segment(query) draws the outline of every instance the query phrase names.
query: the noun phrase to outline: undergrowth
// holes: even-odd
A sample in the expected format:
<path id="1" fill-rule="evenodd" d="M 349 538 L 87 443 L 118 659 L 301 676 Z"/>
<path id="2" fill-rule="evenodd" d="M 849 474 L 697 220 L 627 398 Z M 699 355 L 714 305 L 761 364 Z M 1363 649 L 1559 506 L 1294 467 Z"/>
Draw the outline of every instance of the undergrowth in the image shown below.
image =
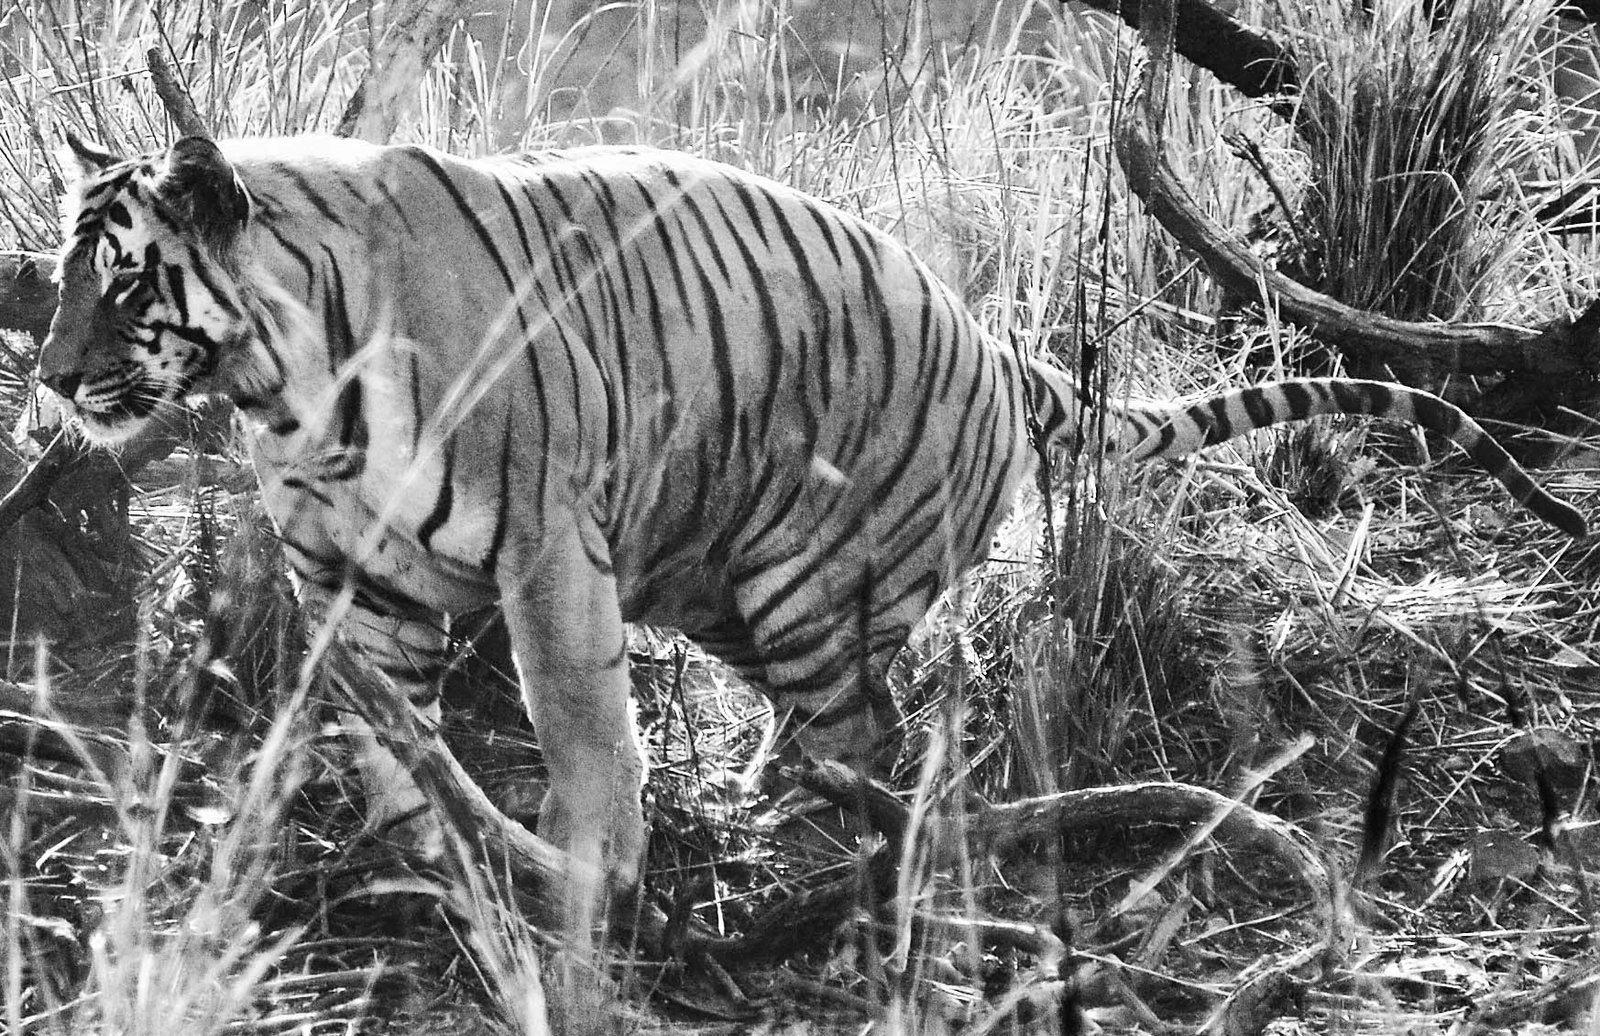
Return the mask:
<path id="1" fill-rule="evenodd" d="M 1501 501 L 1482 475 L 1455 465 L 1379 462 L 1355 423 L 1321 423 L 1306 431 L 1265 434 L 1165 469 L 1124 470 L 1067 457 L 1000 532 L 993 557 L 938 607 L 893 673 L 910 718 L 903 771 L 917 836 L 902 850 L 886 923 L 864 915 L 796 961 L 735 973 L 642 959 L 620 942 L 602 983 L 623 1031 L 1051 1032 L 1070 988 L 1108 1029 L 1268 1021 L 1238 1010 L 1251 979 L 1329 934 L 1282 861 L 1218 838 L 1186 845 L 1158 815 L 1099 822 L 990 853 L 973 848 L 971 806 L 1147 780 L 1211 787 L 1297 826 L 1333 875 L 1346 950 L 1287 1007 L 1301 1029 L 1435 1032 L 1474 1026 L 1468 1010 L 1489 994 L 1536 993 L 1593 951 L 1597 616 L 1592 561 Z M 557 947 L 525 920 L 500 871 L 465 848 L 445 874 L 411 874 L 362 823 L 336 715 L 320 697 L 240 453 L 232 446 L 194 451 L 139 477 L 131 512 L 146 564 L 140 642 L 118 650 L 16 642 L 0 720 L 7 913 L 0 970 L 0 1026 L 22 1033 L 542 1032 Z M 1108 144 L 1133 79 L 1133 39 L 1098 16 L 1041 4 L 845 4 L 652 0 L 594 8 L 519 0 L 458 29 L 397 136 L 471 154 L 556 144 L 638 141 L 698 151 L 800 186 L 908 240 L 1001 338 L 1057 357 L 1104 393 L 1167 396 L 1287 373 L 1309 349 L 1301 333 L 1229 298 L 1130 200 Z M 1562 132 L 1549 10 L 1481 0 L 1450 5 L 1446 32 L 1431 32 L 1418 4 L 1242 4 L 1256 23 L 1281 26 L 1301 56 L 1307 89 L 1288 121 L 1186 68 L 1168 101 L 1168 152 L 1211 212 L 1238 229 L 1287 197 L 1299 271 L 1348 302 L 1407 315 L 1542 321 L 1590 290 L 1591 242 L 1553 236 L 1528 217 L 1517 184 L 1552 174 L 1547 145 Z M 131 152 L 167 143 L 172 133 L 143 68 L 148 47 L 164 51 L 218 135 L 329 131 L 360 76 L 375 12 L 363 3 L 151 4 L 21 0 L 0 17 L 0 151 L 7 163 L 0 215 L 9 247 L 48 252 L 57 242 L 58 141 L 67 129 Z M 800 887 L 862 866 L 856 838 L 826 824 L 805 839 L 758 829 L 746 810 L 771 715 L 729 675 L 663 632 L 636 631 L 631 664 L 653 751 L 649 890 L 670 912 L 731 933 Z M 448 734 L 502 809 L 531 818 L 539 796 L 534 739 L 487 642 L 463 638 Z M 996 915 L 1073 939 L 1060 967 L 977 926 Z M 1593 974 L 1525 1017 L 1594 1033 Z M 1572 463 L 1541 480 L 1581 502 L 1588 472 Z M 1382 865 L 1348 881 L 1370 824 Z M 1384 769 L 1401 779 L 1377 812 L 1368 799 Z M 1266 164 L 1245 162 L 1226 138 L 1254 140 Z M 1399 764 L 1384 764 L 1394 730 L 1410 722 Z"/>

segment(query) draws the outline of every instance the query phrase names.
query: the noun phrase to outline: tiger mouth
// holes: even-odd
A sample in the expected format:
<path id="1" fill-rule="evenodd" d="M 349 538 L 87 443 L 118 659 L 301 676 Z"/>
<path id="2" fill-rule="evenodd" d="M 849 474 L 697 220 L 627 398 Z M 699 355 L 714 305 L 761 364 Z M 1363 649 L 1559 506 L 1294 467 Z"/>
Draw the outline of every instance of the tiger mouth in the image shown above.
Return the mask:
<path id="1" fill-rule="evenodd" d="M 174 403 L 184 395 L 191 377 L 178 384 L 152 378 L 136 363 L 113 371 L 104 372 L 80 389 L 68 403 L 90 440 L 106 442 L 125 439 L 145 424 L 159 408 Z"/>

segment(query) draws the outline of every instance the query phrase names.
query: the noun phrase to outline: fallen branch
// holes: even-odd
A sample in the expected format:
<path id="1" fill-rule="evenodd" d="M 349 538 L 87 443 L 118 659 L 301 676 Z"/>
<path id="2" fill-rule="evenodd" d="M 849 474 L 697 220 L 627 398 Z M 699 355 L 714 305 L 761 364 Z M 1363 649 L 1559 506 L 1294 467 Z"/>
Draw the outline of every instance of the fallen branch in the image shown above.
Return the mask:
<path id="1" fill-rule="evenodd" d="M 1587 378 L 1600 371 L 1600 337 L 1596 325 L 1600 302 L 1576 319 L 1562 318 L 1536 330 L 1501 324 L 1452 324 L 1405 321 L 1351 307 L 1271 269 L 1203 210 L 1167 162 L 1160 143 L 1161 104 L 1166 92 L 1157 85 L 1171 56 L 1170 41 L 1160 33 L 1145 31 L 1142 35 L 1150 56 L 1137 102 L 1127 108 L 1115 146 L 1130 187 L 1149 212 L 1181 245 L 1198 255 L 1218 284 L 1244 298 L 1259 298 L 1281 316 L 1370 369 L 1390 369 L 1401 382 L 1426 383 L 1448 373 L 1483 375 L 1514 371 L 1560 379 Z"/>
<path id="2" fill-rule="evenodd" d="M 1173 782 L 1148 782 L 1123 786 L 1081 789 L 979 809 L 967 821 L 974 853 L 1002 854 L 1019 841 L 1055 837 L 1060 833 L 1109 824 L 1123 827 L 1144 823 L 1200 823 L 1217 820 L 1216 837 L 1220 841 L 1271 855 L 1282 863 L 1284 872 L 1300 880 L 1312 899 L 1325 907 L 1333 901 L 1330 876 L 1315 850 L 1295 826 L 1209 789 Z"/>
<path id="3" fill-rule="evenodd" d="M 904 840 L 910 821 L 910 811 L 890 790 L 875 782 L 864 778 L 854 770 L 834 761 L 826 761 L 801 767 L 783 767 L 782 776 L 823 797 L 838 808 L 864 816 L 871 828 L 898 846 Z"/>
<path id="4" fill-rule="evenodd" d="M 1209 71 L 1221 81 L 1249 97 L 1291 94 L 1299 90 L 1298 68 L 1292 51 L 1266 33 L 1248 26 L 1202 0 L 1178 0 L 1174 40 L 1177 52 L 1196 65 Z M 1084 0 L 1087 6 L 1118 18 L 1131 28 L 1141 29 L 1142 0 Z"/>
<path id="5" fill-rule="evenodd" d="M 1467 1020 L 1475 1026 L 1502 1029 L 1515 1029 L 1540 1023 L 1553 1028 L 1571 1026 L 1571 1031 L 1581 1031 L 1584 1015 L 1600 1007 L 1600 959 L 1581 958 L 1565 963 L 1555 976 L 1532 990 L 1514 993 L 1492 993 L 1486 996 L 1467 1013 Z"/>
<path id="6" fill-rule="evenodd" d="M 970 812 L 965 825 L 973 855 L 1001 855 L 1021 840 L 1055 838 L 1062 833 L 1106 825 L 1214 823 L 1217 841 L 1270 855 L 1299 880 L 1322 915 L 1324 931 L 1334 932 L 1337 920 L 1333 913 L 1334 891 L 1331 877 L 1314 847 L 1294 825 L 1211 790 L 1174 782 L 1148 782 L 1124 786 L 1081 789 L 1002 805 L 986 806 Z M 866 808 L 873 825 L 895 840 L 906 835 L 910 810 L 887 790 L 837 763 L 823 763 L 803 769 L 785 770 L 785 774 L 845 809 Z M 1028 938 L 1045 948 L 1052 940 L 1035 935 Z"/>

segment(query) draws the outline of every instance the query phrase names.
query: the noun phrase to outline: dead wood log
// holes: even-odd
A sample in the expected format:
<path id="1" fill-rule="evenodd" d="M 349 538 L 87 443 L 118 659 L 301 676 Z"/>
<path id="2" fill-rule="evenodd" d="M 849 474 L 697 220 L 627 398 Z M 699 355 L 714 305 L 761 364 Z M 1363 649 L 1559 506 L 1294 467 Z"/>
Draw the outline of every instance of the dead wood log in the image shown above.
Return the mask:
<path id="1" fill-rule="evenodd" d="M 1299 74 L 1293 51 L 1265 32 L 1246 25 L 1203 0 L 1178 0 L 1174 31 L 1174 45 L 1179 54 L 1250 98 L 1291 94 L 1299 89 Z M 1142 0 L 1082 0 L 1087 6 L 1118 18 L 1131 28 L 1141 29 Z"/>
<path id="2" fill-rule="evenodd" d="M 1209 789 L 1173 782 L 1146 782 L 1126 786 L 1082 789 L 982 808 L 969 817 L 968 829 L 975 851 L 1002 854 L 1020 841 L 1054 837 L 1060 833 L 1109 824 L 1124 826 L 1140 824 L 1217 822 L 1214 836 L 1221 842 L 1269 854 L 1305 887 L 1313 901 L 1326 906 L 1332 902 L 1332 884 L 1327 870 L 1313 846 L 1293 825 Z"/>
<path id="3" fill-rule="evenodd" d="M 1448 374 L 1489 375 L 1512 371 L 1557 381 L 1590 378 L 1600 371 L 1600 341 L 1594 308 L 1577 318 L 1562 318 L 1536 329 L 1489 323 L 1453 324 L 1406 321 L 1348 306 L 1270 268 L 1203 210 L 1164 157 L 1160 132 L 1166 70 L 1171 58 L 1171 38 L 1152 28 L 1148 8 L 1142 38 L 1150 56 L 1136 102 L 1126 109 L 1115 147 L 1130 188 L 1149 212 L 1181 245 L 1195 253 L 1222 287 L 1240 297 L 1256 299 L 1368 369 L 1389 369 L 1402 382 L 1431 385 Z"/>
<path id="4" fill-rule="evenodd" d="M 999 805 L 982 806 L 970 812 L 964 825 L 974 853 L 1003 854 L 1021 841 L 1056 837 L 1059 833 L 1106 825 L 1216 822 L 1215 835 L 1219 840 L 1272 855 L 1299 878 L 1313 900 L 1326 905 L 1332 902 L 1332 881 L 1313 845 L 1291 824 L 1209 789 L 1173 782 L 1146 782 L 1123 786 L 1081 789 Z M 864 803 L 873 819 L 892 838 L 905 835 L 910 812 L 892 793 L 839 764 L 830 762 L 784 773 L 844 808 Z"/>
<path id="5" fill-rule="evenodd" d="M 981 807 L 970 812 L 965 825 L 973 853 L 1002 855 L 1022 840 L 1043 839 L 1104 824 L 1215 824 L 1213 836 L 1224 843 L 1269 854 L 1298 878 L 1321 913 L 1325 931 L 1335 931 L 1334 892 L 1331 876 L 1311 842 L 1291 824 L 1208 789 L 1171 782 L 1148 782 L 1126 786 L 1082 789 L 1007 804 Z M 837 763 L 824 763 L 799 770 L 786 770 L 784 774 L 845 809 L 865 809 L 875 825 L 895 843 L 906 834 L 910 812 L 892 793 Z M 1029 941 L 1043 951 L 1054 940 L 1035 933 Z M 815 916 L 806 922 L 814 929 L 821 925 Z M 818 904 L 837 905 L 826 898 Z"/>

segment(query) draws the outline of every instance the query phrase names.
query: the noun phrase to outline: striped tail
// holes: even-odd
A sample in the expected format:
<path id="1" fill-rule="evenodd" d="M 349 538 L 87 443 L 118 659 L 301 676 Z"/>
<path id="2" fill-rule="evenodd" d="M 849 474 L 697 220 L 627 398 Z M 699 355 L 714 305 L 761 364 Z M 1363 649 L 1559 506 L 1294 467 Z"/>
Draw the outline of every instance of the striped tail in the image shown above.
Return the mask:
<path id="1" fill-rule="evenodd" d="M 1587 535 L 1586 520 L 1576 508 L 1545 491 L 1480 425 L 1458 407 L 1428 392 L 1379 381 L 1333 378 L 1290 380 L 1225 391 L 1195 402 L 1111 404 L 1106 431 L 1106 454 L 1134 461 L 1183 455 L 1269 425 L 1301 421 L 1319 415 L 1365 415 L 1411 423 L 1445 436 L 1462 448 L 1479 466 L 1502 483 L 1515 500 L 1545 522 L 1576 539 Z M 1083 399 L 1068 374 L 1034 363 L 1036 412 L 1050 442 L 1068 447 L 1078 444 Z"/>

